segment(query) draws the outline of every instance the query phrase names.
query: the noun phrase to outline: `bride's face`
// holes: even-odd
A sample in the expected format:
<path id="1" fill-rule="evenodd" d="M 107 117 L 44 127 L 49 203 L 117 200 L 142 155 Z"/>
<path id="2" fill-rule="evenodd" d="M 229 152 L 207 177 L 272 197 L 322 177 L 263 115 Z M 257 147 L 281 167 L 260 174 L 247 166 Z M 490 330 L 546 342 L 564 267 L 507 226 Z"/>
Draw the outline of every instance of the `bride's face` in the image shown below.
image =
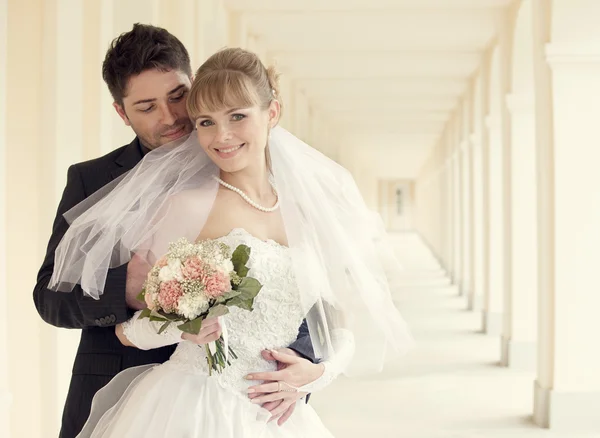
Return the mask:
<path id="1" fill-rule="evenodd" d="M 195 123 L 199 142 L 208 155 L 224 172 L 233 173 L 246 169 L 265 165 L 265 149 L 270 128 L 275 125 L 279 112 L 279 103 L 274 100 L 266 110 L 256 106 L 244 108 L 227 108 L 214 112 L 204 112 L 197 118 Z"/>

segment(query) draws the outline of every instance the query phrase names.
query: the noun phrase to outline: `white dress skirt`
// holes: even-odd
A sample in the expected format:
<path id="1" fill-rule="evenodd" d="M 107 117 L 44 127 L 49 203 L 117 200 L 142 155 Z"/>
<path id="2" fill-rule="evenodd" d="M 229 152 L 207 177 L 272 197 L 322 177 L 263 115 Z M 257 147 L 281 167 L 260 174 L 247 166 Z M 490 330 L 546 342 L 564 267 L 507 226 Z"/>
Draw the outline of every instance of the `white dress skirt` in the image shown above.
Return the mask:
<path id="1" fill-rule="evenodd" d="M 297 402 L 295 411 L 287 422 L 280 427 L 276 421 L 268 422 L 271 413 L 250 401 L 247 395 L 247 388 L 262 382 L 244 380 L 248 373 L 275 370 L 275 364 L 264 360 L 260 354 L 264 349 L 286 347 L 295 341 L 304 316 L 301 308 L 299 292 L 293 273 L 288 249 L 271 240 L 263 241 L 237 228 L 220 240 L 234 248 L 240 244 L 247 244 L 252 250 L 249 262 L 250 276 L 258 279 L 263 285 L 251 312 L 231 307 L 231 313 L 223 317 L 228 328 L 228 341 L 238 357 L 220 374 L 209 376 L 204 347 L 185 341 L 180 343 L 171 358 L 163 364 L 143 366 L 124 370 L 94 396 L 90 417 L 78 437 L 109 438 L 327 438 L 333 437 L 310 405 L 301 400 Z"/>

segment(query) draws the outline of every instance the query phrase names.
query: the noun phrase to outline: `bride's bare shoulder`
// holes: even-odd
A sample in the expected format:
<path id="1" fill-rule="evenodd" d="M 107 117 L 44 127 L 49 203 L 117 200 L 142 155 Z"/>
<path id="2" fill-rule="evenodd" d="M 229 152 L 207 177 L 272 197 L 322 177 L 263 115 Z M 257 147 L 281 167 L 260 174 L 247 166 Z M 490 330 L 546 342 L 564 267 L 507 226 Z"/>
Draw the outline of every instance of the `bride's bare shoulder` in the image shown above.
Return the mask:
<path id="1" fill-rule="evenodd" d="M 182 212 L 191 212 L 211 209 L 216 200 L 217 188 L 207 188 L 201 187 L 181 191 L 170 196 L 167 201 L 170 208 L 172 208 Z"/>

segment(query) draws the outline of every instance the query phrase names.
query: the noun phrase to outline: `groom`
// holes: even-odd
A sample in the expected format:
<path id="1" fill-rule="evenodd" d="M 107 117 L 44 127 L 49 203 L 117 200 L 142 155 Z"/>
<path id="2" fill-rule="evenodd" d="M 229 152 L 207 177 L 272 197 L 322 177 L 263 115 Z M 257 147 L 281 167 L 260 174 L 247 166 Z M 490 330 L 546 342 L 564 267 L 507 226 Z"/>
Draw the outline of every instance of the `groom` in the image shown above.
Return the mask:
<path id="1" fill-rule="evenodd" d="M 151 150 L 189 134 L 193 128 L 186 111 L 186 97 L 191 84 L 192 72 L 188 52 L 177 38 L 162 28 L 147 25 L 135 24 L 133 29 L 114 40 L 107 53 L 103 65 L 103 77 L 114 100 L 113 106 L 126 125 L 131 127 L 136 136 L 132 142 L 100 158 L 73 165 L 68 170 L 67 181 L 54 223 L 45 258 L 39 272 L 33 294 L 36 307 L 43 320 L 56 327 L 82 329 L 81 337 L 72 373 L 72 377 L 63 414 L 60 438 L 73 438 L 80 432 L 89 414 L 93 395 L 117 374 L 128 367 L 165 362 L 173 353 L 175 345 L 147 351 L 123 346 L 116 337 L 114 326 L 127 320 L 142 304 L 135 299 L 145 279 L 145 270 L 134 259 L 126 265 L 109 270 L 104 291 L 98 301 L 84 295 L 79 285 L 70 293 L 55 292 L 47 288 L 54 268 L 55 250 L 68 228 L 64 213 L 105 185 L 131 169 Z M 300 328 L 297 341 L 289 347 L 288 352 L 313 360 L 312 346 L 305 321 Z M 282 416 L 284 422 L 294 409 L 293 403 Z M 267 409 L 274 410 L 278 404 L 271 404 Z"/>

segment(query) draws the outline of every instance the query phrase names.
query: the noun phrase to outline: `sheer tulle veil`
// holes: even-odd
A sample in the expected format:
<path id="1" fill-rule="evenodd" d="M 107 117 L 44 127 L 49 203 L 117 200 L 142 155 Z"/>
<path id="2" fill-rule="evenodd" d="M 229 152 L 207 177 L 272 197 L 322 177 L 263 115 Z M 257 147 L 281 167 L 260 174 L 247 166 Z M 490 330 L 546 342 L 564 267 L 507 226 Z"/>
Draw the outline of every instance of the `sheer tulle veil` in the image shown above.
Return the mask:
<path id="1" fill-rule="evenodd" d="M 388 264 L 392 258 L 384 229 L 367 207 L 350 173 L 338 164 L 279 126 L 271 131 L 269 150 L 273 178 L 278 195 L 296 278 L 316 355 L 325 359 L 335 354 L 335 345 L 331 341 L 331 332 L 341 328 L 350 330 L 354 336 L 356 349 L 346 375 L 361 374 L 381 370 L 386 356 L 403 353 L 413 343 L 409 331 L 393 301 L 381 257 L 383 250 Z M 204 226 L 217 194 L 219 169 L 207 156 L 198 143 L 196 132 L 188 137 L 150 152 L 135 168 L 64 214 L 70 226 L 56 252 L 55 269 L 49 286 L 56 291 L 71 292 L 74 284 L 81 284 L 85 294 L 97 299 L 102 295 L 108 270 L 127 263 L 135 252 L 152 264 L 166 251 L 169 243 L 183 237 L 195 240 Z"/>

